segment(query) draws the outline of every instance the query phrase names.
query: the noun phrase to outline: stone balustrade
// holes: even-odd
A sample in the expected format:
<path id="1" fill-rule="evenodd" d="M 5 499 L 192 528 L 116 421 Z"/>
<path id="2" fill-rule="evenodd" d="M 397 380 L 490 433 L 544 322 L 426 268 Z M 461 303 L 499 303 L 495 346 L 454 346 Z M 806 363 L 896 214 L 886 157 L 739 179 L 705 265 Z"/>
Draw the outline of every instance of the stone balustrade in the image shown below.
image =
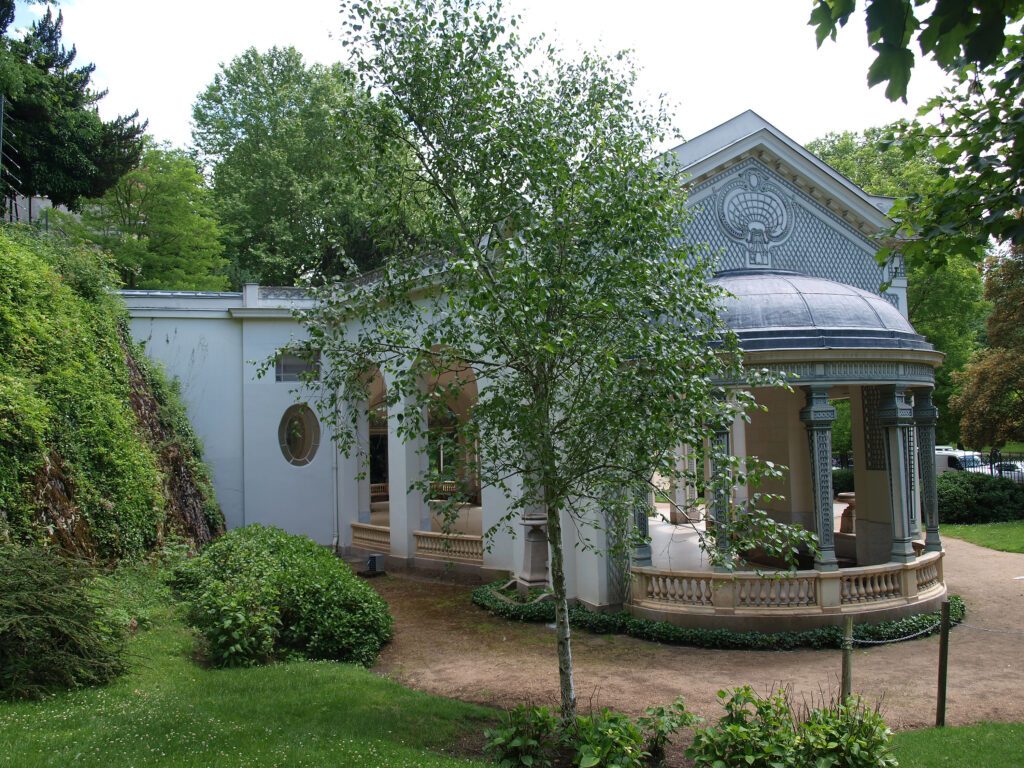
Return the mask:
<path id="1" fill-rule="evenodd" d="M 808 618 L 807 626 L 835 623 L 836 617 L 850 613 L 859 614 L 880 611 L 894 615 L 913 612 L 912 608 L 937 601 L 945 592 L 941 551 L 925 554 L 907 563 L 892 563 L 827 571 L 814 570 L 771 573 L 741 572 L 672 571 L 646 567 L 633 567 L 632 574 L 631 610 L 637 614 L 683 624 L 704 625 L 702 621 L 687 622 L 686 617 L 731 617 L 756 620 L 748 622 L 752 629 L 761 626 L 757 619 Z M 787 625 L 794 627 L 802 625 L 798 620 Z M 744 621 L 733 621 L 731 625 L 742 626 Z"/>
<path id="2" fill-rule="evenodd" d="M 361 523 L 352 523 L 352 546 L 376 553 L 390 554 L 390 531 L 388 527 Z"/>
<path id="3" fill-rule="evenodd" d="M 416 557 L 439 560 L 480 565 L 483 561 L 483 537 L 469 535 L 416 531 L 414 535 L 415 541 Z"/>
<path id="4" fill-rule="evenodd" d="M 385 482 L 386 483 L 370 483 L 370 495 L 372 501 L 381 500 L 385 500 L 389 498 L 389 484 Z"/>

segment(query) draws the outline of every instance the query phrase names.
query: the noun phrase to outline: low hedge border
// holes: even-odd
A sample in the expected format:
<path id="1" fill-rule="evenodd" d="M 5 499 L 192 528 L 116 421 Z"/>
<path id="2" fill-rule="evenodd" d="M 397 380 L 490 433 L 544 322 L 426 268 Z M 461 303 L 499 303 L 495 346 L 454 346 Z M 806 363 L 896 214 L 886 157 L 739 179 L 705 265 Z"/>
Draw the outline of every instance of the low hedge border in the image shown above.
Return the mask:
<path id="1" fill-rule="evenodd" d="M 681 627 L 667 622 L 638 618 L 626 612 L 600 613 L 575 605 L 570 607 L 570 625 L 597 634 L 623 634 L 640 639 L 674 645 L 681 645 L 715 649 L 775 650 L 840 648 L 842 643 L 842 628 L 835 626 L 797 632 L 738 632 L 726 629 L 702 629 Z M 526 622 L 554 622 L 554 605 L 551 601 L 522 603 L 510 600 L 500 593 L 505 582 L 496 582 L 477 587 L 472 593 L 472 602 L 492 614 L 507 619 Z M 939 612 L 931 612 L 873 624 L 859 624 L 854 627 L 854 640 L 876 641 L 895 641 L 931 628 L 939 622 Z M 964 601 L 957 595 L 950 595 L 950 615 L 954 625 L 963 620 L 966 611 Z M 939 631 L 937 627 L 918 636 L 923 637 Z"/>

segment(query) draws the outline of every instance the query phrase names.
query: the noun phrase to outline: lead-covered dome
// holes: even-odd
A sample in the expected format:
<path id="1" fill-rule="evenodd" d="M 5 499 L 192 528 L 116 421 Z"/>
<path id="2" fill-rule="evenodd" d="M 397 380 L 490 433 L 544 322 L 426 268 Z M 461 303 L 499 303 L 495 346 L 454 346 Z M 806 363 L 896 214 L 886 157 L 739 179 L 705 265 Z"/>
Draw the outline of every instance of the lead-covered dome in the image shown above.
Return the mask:
<path id="1" fill-rule="evenodd" d="M 723 297 L 723 319 L 739 338 L 741 346 L 745 351 L 776 349 L 829 348 L 917 349 L 928 350 L 934 349 L 895 307 L 879 295 L 826 279 L 779 271 L 757 270 L 738 270 L 717 274 L 712 281 L 733 295 Z"/>

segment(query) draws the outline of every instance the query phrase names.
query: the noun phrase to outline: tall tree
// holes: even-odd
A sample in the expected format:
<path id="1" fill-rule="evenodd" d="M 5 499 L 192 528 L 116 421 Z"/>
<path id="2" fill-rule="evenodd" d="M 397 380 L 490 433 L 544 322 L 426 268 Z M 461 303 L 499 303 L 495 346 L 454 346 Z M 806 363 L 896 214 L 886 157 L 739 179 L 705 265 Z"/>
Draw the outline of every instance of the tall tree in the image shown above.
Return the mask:
<path id="1" fill-rule="evenodd" d="M 955 374 L 963 369 L 971 355 L 977 348 L 988 307 L 984 300 L 980 268 L 971 259 L 959 254 L 950 254 L 940 263 L 921 258 L 920 252 L 911 249 L 906 255 L 909 317 L 915 328 L 929 339 L 946 357 L 936 376 L 935 402 L 940 412 L 937 428 L 939 441 L 954 443 L 959 439 L 960 417 L 948 406 L 950 398 L 957 390 Z M 905 124 L 898 123 L 890 126 L 866 129 L 862 134 L 852 132 L 832 133 L 808 143 L 807 148 L 870 193 L 905 200 L 913 196 L 932 195 L 942 184 L 941 166 L 926 146 L 910 157 L 892 137 L 905 128 Z"/>
<path id="2" fill-rule="evenodd" d="M 99 117 L 95 106 L 106 93 L 92 90 L 90 86 L 94 65 L 75 66 L 76 52 L 74 46 L 67 50 L 62 41 L 63 16 L 49 8 L 21 40 L 4 36 L 0 83 L 6 102 L 5 121 L 11 132 L 8 138 L 13 158 L 18 165 L 16 190 L 27 196 L 39 195 L 50 198 L 54 204 L 77 208 L 80 198 L 100 196 L 140 160 L 146 123 L 138 123 L 138 112 L 106 122 Z"/>
<path id="3" fill-rule="evenodd" d="M 1024 39 L 1017 33 L 1024 14 L 1024 0 L 975 0 L 929 3 L 918 0 L 865 0 L 868 43 L 878 53 L 868 72 L 868 85 L 887 82 L 886 97 L 905 100 L 907 86 L 915 61 L 913 42 L 953 77 L 954 85 L 925 105 L 921 112 L 933 116 L 929 122 L 908 124 L 901 132 L 901 143 L 909 156 L 930 148 L 940 167 L 941 182 L 933 188 L 907 197 L 894 211 L 904 229 L 913 236 L 903 249 L 919 261 L 940 264 L 952 253 L 981 261 L 991 240 L 1024 247 L 1024 221 L 1020 214 L 1024 197 Z M 815 27 L 819 46 L 848 22 L 857 5 L 856 0 L 816 0 L 809 23 Z"/>
<path id="4" fill-rule="evenodd" d="M 1017 249 L 1002 257 L 996 257 L 986 276 L 986 296 L 992 302 L 993 310 L 987 322 L 988 347 L 978 352 L 960 377 L 961 391 L 953 400 L 953 406 L 962 417 L 961 426 L 964 440 L 973 447 L 1001 446 L 1010 441 L 1024 441 L 1024 250 Z"/>
<path id="5" fill-rule="evenodd" d="M 250 48 L 223 68 L 195 102 L 193 142 L 212 179 L 224 227 L 232 278 L 237 284 L 247 280 L 288 285 L 305 278 L 317 281 L 353 269 L 364 270 L 380 264 L 387 243 L 416 233 L 418 206 L 404 194 L 403 169 L 392 157 L 402 146 L 379 140 L 380 125 L 394 119 L 355 86 L 355 77 L 341 66 L 306 65 L 297 49 L 275 47 L 264 53 Z"/>
<path id="6" fill-rule="evenodd" d="M 212 196 L 194 160 L 184 151 L 150 144 L 142 157 L 139 167 L 128 172 L 101 197 L 85 203 L 80 220 L 64 216 L 62 223 L 67 232 L 100 246 L 114 255 L 123 282 L 127 288 L 218 290 L 228 285 L 218 223 L 214 213 Z"/>
<path id="7" fill-rule="evenodd" d="M 563 717 L 572 719 L 576 710 L 564 558 L 570 547 L 589 547 L 598 530 L 612 542 L 631 522 L 638 485 L 649 490 L 654 473 L 683 482 L 699 482 L 679 471 L 671 450 L 681 444 L 702 445 L 713 429 L 728 427 L 750 401 L 742 391 L 730 398 L 722 383 L 743 376 L 739 348 L 717 316 L 719 291 L 708 283 L 710 268 L 681 237 L 686 214 L 684 176 L 655 150 L 669 128 L 665 109 L 648 107 L 633 97 L 635 73 L 627 58 L 590 55 L 568 62 L 550 47 L 519 37 L 517 18 L 505 19 L 500 3 L 477 0 L 407 0 L 385 5 L 369 0 L 354 0 L 346 10 L 345 39 L 362 80 L 400 118 L 391 137 L 416 157 L 412 184 L 434 203 L 425 242 L 398 244 L 375 281 L 324 288 L 319 308 L 307 317 L 311 345 L 331 363 L 323 368 L 324 413 L 349 413 L 335 425 L 342 450 L 353 451 L 358 413 L 351 404 L 367 401 L 367 368 L 381 366 L 388 378 L 387 398 L 403 438 L 429 444 L 432 436 L 423 416 L 449 393 L 430 384 L 442 371 L 477 381 L 478 397 L 451 444 L 479 446 L 465 461 L 472 464 L 484 485 L 501 489 L 511 501 L 510 519 L 528 510 L 547 522 Z M 713 445 L 709 491 L 721 506 L 712 558 L 729 564 L 754 541 L 783 557 L 811 536 L 775 524 L 755 506 L 739 515 L 729 501 L 734 482 L 754 481 L 769 469 L 753 461 L 742 464 Z"/>

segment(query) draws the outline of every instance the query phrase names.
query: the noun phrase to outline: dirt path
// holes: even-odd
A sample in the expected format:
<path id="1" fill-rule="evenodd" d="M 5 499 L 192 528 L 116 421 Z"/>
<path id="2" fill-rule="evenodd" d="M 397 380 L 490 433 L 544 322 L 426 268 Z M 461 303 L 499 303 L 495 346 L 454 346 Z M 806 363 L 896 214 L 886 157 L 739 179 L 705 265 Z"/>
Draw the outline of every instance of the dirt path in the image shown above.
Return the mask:
<path id="1" fill-rule="evenodd" d="M 509 622 L 489 615 L 469 604 L 469 587 L 416 578 L 390 576 L 373 582 L 389 603 L 396 619 L 396 635 L 379 662 L 376 670 L 414 688 L 474 702 L 503 706 L 519 703 L 555 704 L 558 694 L 553 631 L 542 625 Z M 619 636 L 595 636 L 582 631 L 574 634 L 577 693 L 583 709 L 590 701 L 634 714 L 647 706 L 685 696 L 691 708 L 705 717 L 719 717 L 716 690 L 748 683 L 760 691 L 775 685 L 790 685 L 797 700 L 838 686 L 839 652 L 806 650 L 782 652 L 722 651 L 666 646 Z M 1024 636 L 980 631 L 964 626 L 954 629 L 951 638 L 947 723 L 964 724 L 985 720 L 1024 721 Z M 883 711 L 891 727 L 899 730 L 933 724 L 938 638 L 934 637 L 855 652 L 853 688 L 871 701 L 883 701 Z M 1024 555 L 997 552 L 947 538 L 945 573 L 950 591 L 965 597 L 968 625 L 1024 631 L 1024 579 Z"/>

